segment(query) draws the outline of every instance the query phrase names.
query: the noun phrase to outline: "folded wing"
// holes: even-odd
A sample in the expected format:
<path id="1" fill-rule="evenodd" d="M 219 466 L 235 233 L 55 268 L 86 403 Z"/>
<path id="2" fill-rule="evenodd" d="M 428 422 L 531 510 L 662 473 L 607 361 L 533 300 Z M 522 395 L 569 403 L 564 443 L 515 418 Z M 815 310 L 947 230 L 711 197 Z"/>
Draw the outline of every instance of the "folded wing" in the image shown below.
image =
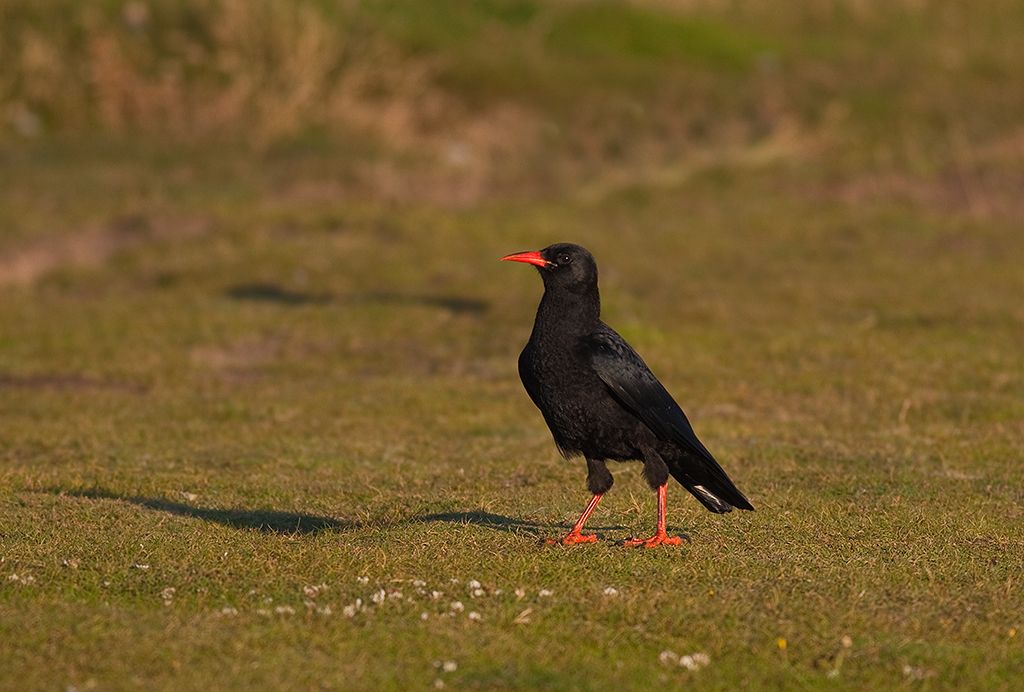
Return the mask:
<path id="1" fill-rule="evenodd" d="M 745 509 L 753 509 L 749 502 L 735 486 L 725 472 L 698 438 L 683 411 L 641 358 L 621 336 L 605 325 L 583 341 L 583 346 L 596 373 L 619 402 L 648 426 L 659 439 L 675 443 L 687 453 L 690 468 L 680 468 L 674 464 L 669 464 L 672 475 L 712 511 L 729 511 L 713 500 L 720 499 L 734 506 Z"/>

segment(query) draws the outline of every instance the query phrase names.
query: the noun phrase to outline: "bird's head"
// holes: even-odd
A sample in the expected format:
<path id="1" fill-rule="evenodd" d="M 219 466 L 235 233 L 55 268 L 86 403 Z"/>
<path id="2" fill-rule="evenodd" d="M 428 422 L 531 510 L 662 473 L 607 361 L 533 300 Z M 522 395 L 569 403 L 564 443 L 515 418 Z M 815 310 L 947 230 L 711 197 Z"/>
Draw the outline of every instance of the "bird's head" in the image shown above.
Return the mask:
<path id="1" fill-rule="evenodd" d="M 501 260 L 528 263 L 536 266 L 544 282 L 546 288 L 559 288 L 579 292 L 597 287 L 597 268 L 595 260 L 589 251 L 578 245 L 567 243 L 557 243 L 538 251 L 522 252 L 504 256 Z"/>

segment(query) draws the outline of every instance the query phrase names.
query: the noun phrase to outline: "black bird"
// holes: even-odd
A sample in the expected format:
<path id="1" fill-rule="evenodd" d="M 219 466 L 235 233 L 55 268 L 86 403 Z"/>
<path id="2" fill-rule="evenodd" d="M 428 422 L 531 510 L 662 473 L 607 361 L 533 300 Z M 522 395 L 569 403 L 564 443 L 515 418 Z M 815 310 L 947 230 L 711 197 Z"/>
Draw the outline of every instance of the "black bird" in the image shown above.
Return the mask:
<path id="1" fill-rule="evenodd" d="M 538 308 L 531 336 L 518 360 L 519 373 L 525 389 L 546 420 L 558 448 L 565 457 L 584 456 L 588 470 L 587 486 L 594 496 L 570 532 L 559 541 L 563 544 L 596 542 L 596 536 L 580 533 L 587 519 L 614 482 L 605 461 L 642 460 L 646 482 L 658 493 L 657 531 L 652 538 L 627 540 L 626 545 L 680 544 L 681 538 L 666 534 L 666 505 L 667 481 L 670 474 L 711 512 L 724 513 L 735 507 L 747 510 L 754 509 L 697 437 L 683 411 L 627 341 L 601 321 L 597 265 L 589 250 L 575 244 L 559 243 L 542 250 L 512 254 L 500 259 L 535 264 L 544 282 L 544 293 Z"/>

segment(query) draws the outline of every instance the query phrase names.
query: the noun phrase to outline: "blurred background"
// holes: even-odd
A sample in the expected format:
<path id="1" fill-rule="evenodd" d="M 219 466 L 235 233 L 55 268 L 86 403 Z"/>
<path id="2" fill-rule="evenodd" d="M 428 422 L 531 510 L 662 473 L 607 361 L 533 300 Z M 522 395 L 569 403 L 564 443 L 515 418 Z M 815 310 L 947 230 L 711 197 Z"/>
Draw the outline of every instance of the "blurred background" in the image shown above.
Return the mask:
<path id="1" fill-rule="evenodd" d="M 775 4 L 718 0 L 558 2 L 527 0 L 416 3 L 381 0 L 302 0 L 294 3 L 215 0 L 92 2 L 4 0 L 0 5 L 0 112 L 4 147 L 97 156 L 137 148 L 138 157 L 219 159 L 248 154 L 263 162 L 310 157 L 331 161 L 326 171 L 288 176 L 311 196 L 463 207 L 510 199 L 596 198 L 629 187 L 677 185 L 697 168 L 778 165 L 814 166 L 823 201 L 888 198 L 982 215 L 1009 214 L 1020 181 L 1022 97 L 1013 76 L 1020 59 L 1020 3 L 992 1 L 979 8 L 955 2 L 844 0 Z M 5 226 L 30 234 L 31 221 L 5 218 Z"/>
<path id="2" fill-rule="evenodd" d="M 249 334 L 276 320 L 361 316 L 329 339 L 328 362 L 360 362 L 372 369 L 490 370 L 483 360 L 514 356 L 524 330 L 496 329 L 497 316 L 527 325 L 536 290 L 531 277 L 492 263 L 494 257 L 567 239 L 590 246 L 601 261 L 608 304 L 619 324 L 740 325 L 780 338 L 836 338 L 835 319 L 854 327 L 957 331 L 981 320 L 1014 332 L 1022 314 L 1006 298 L 1018 290 L 1024 177 L 1024 94 L 1015 75 L 1024 58 L 1024 7 L 1013 1 L 985 3 L 849 0 L 773 3 L 707 0 L 594 1 L 486 0 L 471 2 L 168 0 L 0 0 L 0 290 L 11 291 L 7 333 L 22 332 L 0 355 L 11 372 L 51 371 L 45 354 L 88 371 L 136 367 L 147 381 L 186 352 L 206 367 L 207 340 L 229 336 L 197 333 L 223 309 L 231 329 Z M 82 326 L 89 331 L 124 313 L 110 328 L 145 337 L 147 313 L 164 300 L 171 308 L 156 315 L 192 320 L 165 343 L 167 358 L 107 358 L 59 317 L 64 310 L 105 315 Z M 212 348 L 248 352 L 261 366 L 289 361 L 264 333 L 247 344 Z M 282 306 L 315 310 L 266 314 L 258 310 Z M 61 324 L 61 337 L 26 336 Z M 395 347 L 401 334 L 416 348 Z"/>

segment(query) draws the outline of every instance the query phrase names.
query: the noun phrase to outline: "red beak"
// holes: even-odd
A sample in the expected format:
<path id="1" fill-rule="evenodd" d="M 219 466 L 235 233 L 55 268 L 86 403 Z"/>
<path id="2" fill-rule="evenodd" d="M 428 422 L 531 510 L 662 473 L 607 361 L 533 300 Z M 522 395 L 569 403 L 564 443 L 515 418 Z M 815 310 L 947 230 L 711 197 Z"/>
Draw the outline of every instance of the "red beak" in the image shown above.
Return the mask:
<path id="1" fill-rule="evenodd" d="M 500 261 L 513 261 L 533 264 L 537 266 L 544 267 L 548 266 L 550 263 L 544 259 L 539 251 L 531 251 L 512 254 L 502 257 Z"/>

